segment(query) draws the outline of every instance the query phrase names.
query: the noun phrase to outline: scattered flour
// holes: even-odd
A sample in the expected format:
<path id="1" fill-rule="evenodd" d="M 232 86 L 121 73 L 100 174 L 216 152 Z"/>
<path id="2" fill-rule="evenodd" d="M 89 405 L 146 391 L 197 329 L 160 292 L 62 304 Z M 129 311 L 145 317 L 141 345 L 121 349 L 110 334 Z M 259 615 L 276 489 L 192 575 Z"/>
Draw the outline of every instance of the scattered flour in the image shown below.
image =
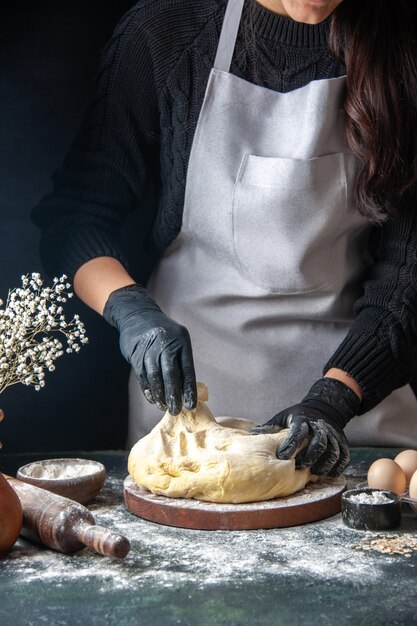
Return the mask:
<path id="1" fill-rule="evenodd" d="M 263 580 L 272 577 L 310 575 L 323 580 L 339 579 L 358 585 L 378 580 L 382 576 L 381 565 L 377 557 L 355 550 L 351 543 L 359 537 L 357 532 L 344 526 L 339 515 L 327 520 L 325 524 L 315 523 L 290 528 L 248 531 L 199 531 L 164 526 L 145 521 L 128 512 L 122 503 L 123 480 L 108 478 L 101 494 L 90 507 L 97 524 L 111 527 L 129 538 L 132 545 L 130 554 L 122 561 L 102 557 L 85 550 L 74 555 L 66 555 L 20 540 L 6 559 L 2 560 L 2 568 L 10 567 L 10 573 L 28 583 L 38 580 L 64 586 L 69 580 L 94 578 L 104 593 L 112 589 L 139 589 L 150 584 L 169 588 L 192 584 L 200 588 L 232 582 L 238 586 L 246 581 Z"/>

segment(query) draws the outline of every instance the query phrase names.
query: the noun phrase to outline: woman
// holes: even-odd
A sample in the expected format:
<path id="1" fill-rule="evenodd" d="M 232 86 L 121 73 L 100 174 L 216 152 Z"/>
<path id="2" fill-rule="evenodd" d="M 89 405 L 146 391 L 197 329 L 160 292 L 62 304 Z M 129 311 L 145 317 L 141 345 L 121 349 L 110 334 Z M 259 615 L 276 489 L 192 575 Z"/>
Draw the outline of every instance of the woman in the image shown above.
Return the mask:
<path id="1" fill-rule="evenodd" d="M 260 424 L 275 414 L 265 425 L 254 429 L 254 434 L 289 427 L 291 432 L 276 454 L 283 459 L 297 454 L 297 464 L 310 466 L 315 473 L 338 475 L 348 463 L 348 448 L 344 430 L 353 444 L 417 445 L 417 401 L 408 384 L 415 370 L 416 320 L 415 257 L 417 234 L 414 200 L 417 179 L 416 146 L 417 61 L 412 1 L 350 0 L 144 0 L 125 16 L 104 54 L 94 98 L 82 128 L 55 180 L 55 190 L 34 209 L 33 220 L 43 229 L 42 254 L 47 271 L 73 275 L 76 294 L 120 330 L 120 349 L 132 366 L 130 385 L 130 444 L 151 429 L 167 406 L 173 415 L 196 404 L 195 374 L 209 385 L 213 413 L 253 418 Z M 117 229 L 127 214 L 140 205 L 145 215 L 144 195 L 150 184 L 156 189 L 158 201 L 148 221 L 147 248 L 157 261 L 145 291 L 129 272 L 117 240 Z M 305 437 L 310 444 L 298 452 Z"/>

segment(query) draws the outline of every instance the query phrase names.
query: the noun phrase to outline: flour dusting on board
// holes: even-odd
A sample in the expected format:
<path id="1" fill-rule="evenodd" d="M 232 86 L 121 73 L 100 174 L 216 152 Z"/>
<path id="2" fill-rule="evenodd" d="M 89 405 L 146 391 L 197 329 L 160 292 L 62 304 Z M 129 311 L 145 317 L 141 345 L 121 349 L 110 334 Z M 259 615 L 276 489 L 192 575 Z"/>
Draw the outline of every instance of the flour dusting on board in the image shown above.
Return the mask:
<path id="1" fill-rule="evenodd" d="M 95 582 L 102 581 L 102 592 L 112 589 L 140 589 L 143 584 L 153 582 L 158 586 L 175 587 L 190 584 L 201 588 L 231 582 L 237 585 L 245 581 L 260 580 L 284 574 L 296 576 L 307 573 L 322 579 L 342 579 L 351 584 L 363 584 L 364 576 L 368 582 L 377 580 L 381 575 L 379 559 L 353 549 L 352 542 L 358 539 L 357 531 L 345 528 L 339 516 L 329 519 L 325 525 L 311 524 L 291 528 L 250 531 L 195 531 L 159 525 L 144 521 L 128 512 L 121 503 L 122 497 L 123 481 L 108 478 L 102 493 L 90 508 L 98 524 L 110 527 L 128 537 L 133 547 L 126 560 L 118 561 L 92 554 L 86 550 L 72 556 L 58 553 L 21 540 L 2 564 L 3 569 L 10 563 L 16 576 L 16 565 L 21 566 L 20 580 L 28 582 L 38 580 L 64 586 L 68 580 L 84 578 L 87 585 L 89 577 L 94 577 Z M 345 533 L 346 541 L 340 541 L 340 530 Z"/>

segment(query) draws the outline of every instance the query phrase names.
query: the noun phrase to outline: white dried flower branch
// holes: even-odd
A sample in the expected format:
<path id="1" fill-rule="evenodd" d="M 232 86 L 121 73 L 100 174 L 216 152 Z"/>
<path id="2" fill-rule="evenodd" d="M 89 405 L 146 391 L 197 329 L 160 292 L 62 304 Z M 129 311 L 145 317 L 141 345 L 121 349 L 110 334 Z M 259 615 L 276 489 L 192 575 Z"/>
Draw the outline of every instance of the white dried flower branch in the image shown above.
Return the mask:
<path id="1" fill-rule="evenodd" d="M 88 342 L 83 324 L 77 314 L 67 323 L 63 311 L 63 305 L 73 295 L 69 290 L 71 286 L 64 275 L 59 278 L 53 278 L 53 287 L 44 287 L 39 273 L 21 276 L 22 287 L 10 290 L 4 308 L 0 308 L 0 393 L 8 387 L 17 383 L 34 386 L 37 391 L 45 386 L 45 370 L 52 372 L 55 368 L 54 361 L 65 353 L 78 352 L 83 344 Z M 60 340 L 65 339 L 65 346 Z M 0 299 L 0 307 L 4 304 Z"/>

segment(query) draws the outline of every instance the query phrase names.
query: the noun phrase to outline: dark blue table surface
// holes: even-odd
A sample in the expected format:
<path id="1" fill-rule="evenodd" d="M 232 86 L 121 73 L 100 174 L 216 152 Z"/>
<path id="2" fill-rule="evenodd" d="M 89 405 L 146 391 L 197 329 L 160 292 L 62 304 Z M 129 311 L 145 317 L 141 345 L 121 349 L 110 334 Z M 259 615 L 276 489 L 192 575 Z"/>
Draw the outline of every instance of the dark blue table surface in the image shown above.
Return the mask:
<path id="1" fill-rule="evenodd" d="M 57 456 L 78 456 L 100 460 L 107 468 L 107 479 L 102 492 L 89 506 L 98 524 L 109 526 L 129 537 L 132 547 L 126 559 L 120 562 L 84 550 L 74 555 L 64 555 L 20 538 L 6 558 L 0 561 L 0 625 L 15 626 L 37 624 L 81 626 L 166 625 L 221 625 L 254 626 L 342 625 L 417 624 L 417 603 L 416 580 L 417 551 L 408 556 L 364 549 L 370 533 L 350 529 L 343 525 L 340 514 L 326 520 L 292 528 L 249 531 L 197 531 L 158 525 L 138 518 L 125 509 L 122 501 L 123 481 L 127 473 L 125 452 L 106 452 L 88 453 L 77 451 L 72 454 L 48 454 L 48 459 Z M 384 456 L 394 457 L 398 450 L 359 448 L 352 450 L 351 463 L 346 473 L 349 487 L 364 480 L 368 466 L 375 459 Z M 417 514 L 404 505 L 401 529 L 383 533 L 390 540 L 396 535 L 417 539 Z M 0 470 L 13 475 L 21 465 L 46 455 L 9 455 L 1 453 Z"/>

